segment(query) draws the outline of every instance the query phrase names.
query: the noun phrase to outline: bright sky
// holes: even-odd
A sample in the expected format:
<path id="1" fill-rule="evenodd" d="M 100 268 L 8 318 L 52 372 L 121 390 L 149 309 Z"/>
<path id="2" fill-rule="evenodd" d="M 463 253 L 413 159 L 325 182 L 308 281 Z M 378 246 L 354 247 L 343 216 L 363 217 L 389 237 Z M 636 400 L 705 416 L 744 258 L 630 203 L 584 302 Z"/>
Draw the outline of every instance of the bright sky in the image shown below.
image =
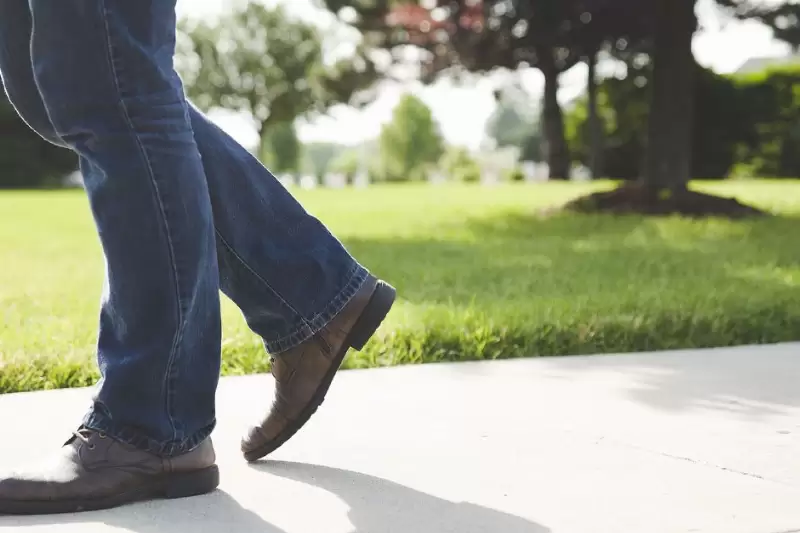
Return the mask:
<path id="1" fill-rule="evenodd" d="M 340 105 L 325 116 L 300 125 L 298 131 L 302 141 L 330 141 L 353 144 L 378 136 L 382 124 L 390 120 L 392 110 L 401 96 L 408 90 L 418 95 L 431 107 L 445 137 L 451 143 L 477 148 L 483 140 L 486 122 L 496 106 L 492 93 L 497 81 L 487 77 L 470 86 L 455 86 L 450 82 L 441 82 L 427 88 L 417 83 L 404 86 L 395 84 L 383 88 L 375 102 L 361 111 Z M 742 23 L 719 15 L 712 0 L 699 0 L 698 11 L 702 30 L 694 40 L 694 52 L 699 63 L 721 73 L 733 72 L 749 58 L 784 55 L 789 51 L 787 46 L 773 39 L 770 30 L 755 22 Z M 221 112 L 212 118 L 244 145 L 253 146 L 256 141 L 254 132 L 245 118 Z M 567 101 L 581 92 L 585 88 L 586 66 L 580 64 L 562 76 L 560 100 Z M 220 0 L 177 0 L 180 15 L 207 16 L 219 12 L 227 2 Z M 318 24 L 325 25 L 331 16 L 314 8 L 309 0 L 291 0 L 287 4 L 292 12 Z M 522 73 L 523 84 L 535 99 L 541 94 L 543 79 L 537 70 Z M 265 0 L 269 5 L 282 0 Z"/>

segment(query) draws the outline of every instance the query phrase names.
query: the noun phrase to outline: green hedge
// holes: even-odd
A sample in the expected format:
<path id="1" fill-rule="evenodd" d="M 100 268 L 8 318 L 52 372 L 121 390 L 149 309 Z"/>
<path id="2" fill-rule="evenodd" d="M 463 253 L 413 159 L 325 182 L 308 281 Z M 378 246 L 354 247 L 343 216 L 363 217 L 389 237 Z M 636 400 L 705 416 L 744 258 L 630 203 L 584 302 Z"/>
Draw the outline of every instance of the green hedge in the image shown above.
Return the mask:
<path id="1" fill-rule="evenodd" d="M 695 115 L 693 127 L 693 177 L 703 179 L 728 177 L 734 175 L 788 177 L 800 177 L 800 65 L 770 69 L 759 74 L 744 76 L 721 76 L 699 66 L 695 81 Z M 630 64 L 625 79 L 611 78 L 600 83 L 598 99 L 604 132 L 603 170 L 605 176 L 621 179 L 633 179 L 639 176 L 645 158 L 650 96 L 650 65 L 646 64 L 638 68 Z M 582 99 L 567 114 L 567 135 L 576 158 L 586 165 L 589 160 L 589 142 L 586 99 Z"/>
<path id="2" fill-rule="evenodd" d="M 773 68 L 761 73 L 732 78 L 739 96 L 739 104 L 743 112 L 746 125 L 746 134 L 737 145 L 739 165 L 747 165 L 751 175 L 800 176 L 800 65 L 787 67 Z"/>

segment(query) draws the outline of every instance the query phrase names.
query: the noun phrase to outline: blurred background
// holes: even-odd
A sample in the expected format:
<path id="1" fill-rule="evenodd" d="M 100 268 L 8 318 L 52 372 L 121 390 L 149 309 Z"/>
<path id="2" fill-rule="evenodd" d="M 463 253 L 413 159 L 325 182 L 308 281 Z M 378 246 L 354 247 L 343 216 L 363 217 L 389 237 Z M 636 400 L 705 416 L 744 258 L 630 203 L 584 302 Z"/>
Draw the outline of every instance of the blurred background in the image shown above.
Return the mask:
<path id="1" fill-rule="evenodd" d="M 800 177 L 798 99 L 794 85 L 800 70 L 798 5 L 790 0 L 703 0 L 665 4 L 660 15 L 659 2 L 514 0 L 482 1 L 295 0 L 258 2 L 180 1 L 181 31 L 177 62 L 190 98 L 280 175 L 294 184 L 340 186 L 340 180 L 361 182 L 444 180 L 480 181 L 613 178 L 654 180 L 661 159 L 670 161 L 670 181 L 692 178 Z M 6 102 L 0 112 L 6 138 L 0 187 L 27 187 L 57 183 L 74 168 L 72 157 L 43 147 L 15 118 Z M 46 158 L 28 157 L 42 150 Z"/>
<path id="2" fill-rule="evenodd" d="M 256 2 L 211 0 L 179 1 L 180 22 L 176 62 L 190 99 L 254 154 L 371 269 L 397 286 L 403 299 L 378 338 L 348 364 L 358 367 L 451 360 L 624 351 L 800 340 L 800 252 L 795 245 L 800 208 L 800 4 L 795 0 L 306 0 Z M 0 189 L 0 214 L 0 392 L 81 385 L 97 379 L 91 359 L 103 261 L 83 196 L 73 154 L 42 142 L 16 116 L 8 102 L 0 98 Z M 268 363 L 234 308 L 226 301 L 225 373 L 262 372 Z"/>

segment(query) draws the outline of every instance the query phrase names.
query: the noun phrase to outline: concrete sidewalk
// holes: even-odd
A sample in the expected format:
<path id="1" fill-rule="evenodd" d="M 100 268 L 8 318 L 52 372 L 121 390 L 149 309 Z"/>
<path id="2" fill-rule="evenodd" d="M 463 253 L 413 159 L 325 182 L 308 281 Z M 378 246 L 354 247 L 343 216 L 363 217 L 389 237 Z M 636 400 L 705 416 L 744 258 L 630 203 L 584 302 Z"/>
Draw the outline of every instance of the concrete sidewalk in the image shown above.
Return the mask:
<path id="1" fill-rule="evenodd" d="M 268 461 L 250 467 L 239 458 L 238 439 L 250 418 L 257 418 L 270 393 L 270 380 L 263 376 L 223 379 L 219 394 L 220 425 L 215 437 L 223 475 L 222 489 L 211 495 L 185 500 L 134 505 L 113 511 L 54 517 L 0 517 L 0 531 L 93 533 L 116 531 L 139 533 L 189 532 L 194 533 L 663 533 L 800 533 L 800 343 L 772 346 L 650 354 L 541 359 L 344 372 L 339 376 L 325 403 L 307 427 Z M 87 405 L 90 391 L 74 390 L 0 397 L 1 444 L 0 468 L 35 458 L 65 441 Z"/>

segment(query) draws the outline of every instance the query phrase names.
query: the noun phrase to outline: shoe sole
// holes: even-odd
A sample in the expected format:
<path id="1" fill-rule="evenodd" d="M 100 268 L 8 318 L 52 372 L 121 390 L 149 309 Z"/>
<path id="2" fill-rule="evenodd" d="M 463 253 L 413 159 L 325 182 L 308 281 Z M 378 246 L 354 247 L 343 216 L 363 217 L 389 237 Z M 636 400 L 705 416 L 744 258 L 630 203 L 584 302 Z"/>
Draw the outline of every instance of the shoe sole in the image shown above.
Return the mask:
<path id="1" fill-rule="evenodd" d="M 119 494 L 100 499 L 69 500 L 25 501 L 0 501 L 0 515 L 40 515 L 74 513 L 107 509 L 113 508 L 132 503 L 150 500 L 167 499 L 175 499 L 196 496 L 212 492 L 218 487 L 220 479 L 219 470 L 216 465 L 205 469 L 191 472 L 166 474 L 159 476 L 139 487 Z"/>
<path id="2" fill-rule="evenodd" d="M 298 418 L 288 425 L 286 429 L 271 441 L 251 451 L 244 451 L 245 459 L 249 462 L 254 462 L 272 453 L 297 433 L 308 421 L 322 404 L 329 389 L 346 355 L 351 348 L 356 350 L 361 351 L 385 319 L 392 307 L 396 298 L 396 290 L 388 284 L 379 280 L 372 296 L 346 338 L 341 349 L 334 358 L 331 367 L 310 401 L 301 412 Z"/>

